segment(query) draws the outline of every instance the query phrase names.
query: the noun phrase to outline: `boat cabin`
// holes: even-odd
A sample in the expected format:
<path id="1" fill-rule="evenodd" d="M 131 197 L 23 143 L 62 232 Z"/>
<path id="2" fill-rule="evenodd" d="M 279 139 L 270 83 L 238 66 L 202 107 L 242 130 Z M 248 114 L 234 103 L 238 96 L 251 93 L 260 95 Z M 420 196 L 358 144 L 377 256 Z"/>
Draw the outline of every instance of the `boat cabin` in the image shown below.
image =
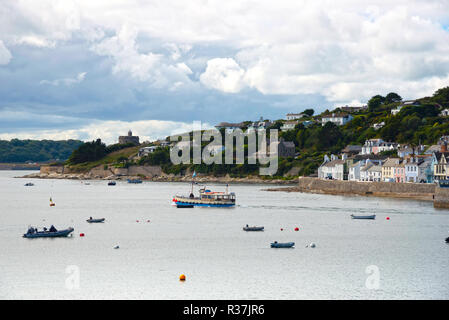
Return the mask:
<path id="1" fill-rule="evenodd" d="M 200 189 L 199 191 L 201 200 L 207 200 L 224 201 L 228 201 L 235 202 L 235 193 L 231 192 L 232 193 L 218 192 L 212 192 L 211 190 L 205 189 Z"/>

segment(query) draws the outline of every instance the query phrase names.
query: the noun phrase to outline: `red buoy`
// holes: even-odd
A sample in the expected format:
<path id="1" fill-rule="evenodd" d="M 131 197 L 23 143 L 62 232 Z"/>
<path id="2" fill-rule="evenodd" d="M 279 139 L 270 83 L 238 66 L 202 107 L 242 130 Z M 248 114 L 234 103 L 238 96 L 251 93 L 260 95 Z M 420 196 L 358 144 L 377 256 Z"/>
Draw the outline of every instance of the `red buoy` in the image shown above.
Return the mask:
<path id="1" fill-rule="evenodd" d="M 84 233 L 80 233 L 80 237 L 84 237 L 85 234 Z"/>
<path id="2" fill-rule="evenodd" d="M 137 224 L 139 221 L 140 220 L 136 220 Z"/>
<path id="3" fill-rule="evenodd" d="M 282 231 L 283 231 L 283 228 L 279 229 Z"/>
<path id="4" fill-rule="evenodd" d="M 387 216 L 386 220 L 390 220 L 389 216 L 388 218 Z"/>
<path id="5" fill-rule="evenodd" d="M 299 228 L 297 227 L 293 230 L 298 231 L 299 231 Z"/>

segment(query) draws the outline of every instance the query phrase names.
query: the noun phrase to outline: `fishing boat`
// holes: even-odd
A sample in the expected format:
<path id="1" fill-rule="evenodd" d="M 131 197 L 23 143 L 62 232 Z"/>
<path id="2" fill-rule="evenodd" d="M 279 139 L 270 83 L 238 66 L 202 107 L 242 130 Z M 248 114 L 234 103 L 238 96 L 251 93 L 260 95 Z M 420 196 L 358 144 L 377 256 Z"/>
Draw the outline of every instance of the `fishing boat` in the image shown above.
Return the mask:
<path id="1" fill-rule="evenodd" d="M 108 186 L 115 186 L 116 184 L 116 182 L 114 181 L 109 181 L 108 184 Z"/>
<path id="2" fill-rule="evenodd" d="M 142 180 L 138 179 L 128 179 L 127 182 L 130 183 L 134 184 L 138 184 L 142 183 Z"/>
<path id="3" fill-rule="evenodd" d="M 279 243 L 276 241 L 272 243 L 271 244 L 271 248 L 290 248 L 294 247 L 295 243 L 293 242 Z"/>
<path id="4" fill-rule="evenodd" d="M 351 218 L 354 219 L 369 219 L 374 220 L 376 216 L 377 215 L 355 215 L 351 214 Z"/>
<path id="5" fill-rule="evenodd" d="M 51 196 L 50 199 L 50 205 L 49 203 L 50 207 L 54 207 L 55 205 L 54 201 L 53 203 Z"/>
<path id="6" fill-rule="evenodd" d="M 264 227 L 263 226 L 257 227 L 258 226 L 249 227 L 247 224 L 244 228 L 243 226 L 243 231 L 264 231 Z"/>
<path id="7" fill-rule="evenodd" d="M 105 218 L 101 218 L 93 219 L 91 216 L 90 218 L 86 220 L 89 223 L 101 223 L 105 221 Z"/>
<path id="8" fill-rule="evenodd" d="M 226 185 L 226 192 L 214 192 L 210 190 L 203 186 L 199 191 L 199 196 L 195 197 L 193 193 L 193 181 L 192 183 L 192 188 L 191 192 L 189 196 L 185 196 L 175 195 L 172 200 L 174 204 L 178 207 L 186 206 L 215 207 L 231 207 L 235 206 L 236 197 L 234 192 L 228 192 L 228 185 Z"/>
<path id="9" fill-rule="evenodd" d="M 57 237 L 66 237 L 75 230 L 73 229 L 75 228 L 70 227 L 67 229 L 61 230 L 57 230 L 55 229 L 51 231 L 49 230 L 39 231 L 38 232 L 36 228 L 30 227 L 27 232 L 22 236 L 25 238 L 37 238 L 48 237 L 52 238 Z"/>

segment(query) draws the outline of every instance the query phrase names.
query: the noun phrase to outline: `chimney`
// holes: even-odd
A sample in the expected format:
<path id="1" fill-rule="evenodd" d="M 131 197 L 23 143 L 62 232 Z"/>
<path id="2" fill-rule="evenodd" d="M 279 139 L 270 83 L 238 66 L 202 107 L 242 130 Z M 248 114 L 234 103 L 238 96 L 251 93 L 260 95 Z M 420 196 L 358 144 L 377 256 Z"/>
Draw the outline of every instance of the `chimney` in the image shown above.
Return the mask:
<path id="1" fill-rule="evenodd" d="M 445 140 L 441 145 L 441 150 L 440 150 L 442 153 L 447 152 L 447 144 Z"/>

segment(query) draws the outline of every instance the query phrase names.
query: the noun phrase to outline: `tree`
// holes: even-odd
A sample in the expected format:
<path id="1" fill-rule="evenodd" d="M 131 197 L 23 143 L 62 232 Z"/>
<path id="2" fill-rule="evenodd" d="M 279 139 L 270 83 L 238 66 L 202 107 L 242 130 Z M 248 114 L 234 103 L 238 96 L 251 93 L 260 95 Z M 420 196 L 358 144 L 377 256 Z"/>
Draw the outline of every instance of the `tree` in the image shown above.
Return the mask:
<path id="1" fill-rule="evenodd" d="M 379 95 L 377 95 L 373 97 L 368 101 L 368 108 L 370 112 L 373 112 L 380 107 L 383 102 L 384 104 L 385 98 Z"/>
<path id="2" fill-rule="evenodd" d="M 310 117 L 314 114 L 314 109 L 306 109 L 302 112 L 305 114 Z"/>
<path id="3" fill-rule="evenodd" d="M 387 94 L 385 98 L 385 103 L 389 104 L 391 103 L 398 102 L 402 101 L 402 97 L 397 94 L 398 93 L 391 92 Z"/>
<path id="4" fill-rule="evenodd" d="M 433 95 L 432 100 L 433 101 L 440 104 L 444 106 L 449 106 L 449 86 L 447 87 L 441 88 L 436 91 Z"/>

